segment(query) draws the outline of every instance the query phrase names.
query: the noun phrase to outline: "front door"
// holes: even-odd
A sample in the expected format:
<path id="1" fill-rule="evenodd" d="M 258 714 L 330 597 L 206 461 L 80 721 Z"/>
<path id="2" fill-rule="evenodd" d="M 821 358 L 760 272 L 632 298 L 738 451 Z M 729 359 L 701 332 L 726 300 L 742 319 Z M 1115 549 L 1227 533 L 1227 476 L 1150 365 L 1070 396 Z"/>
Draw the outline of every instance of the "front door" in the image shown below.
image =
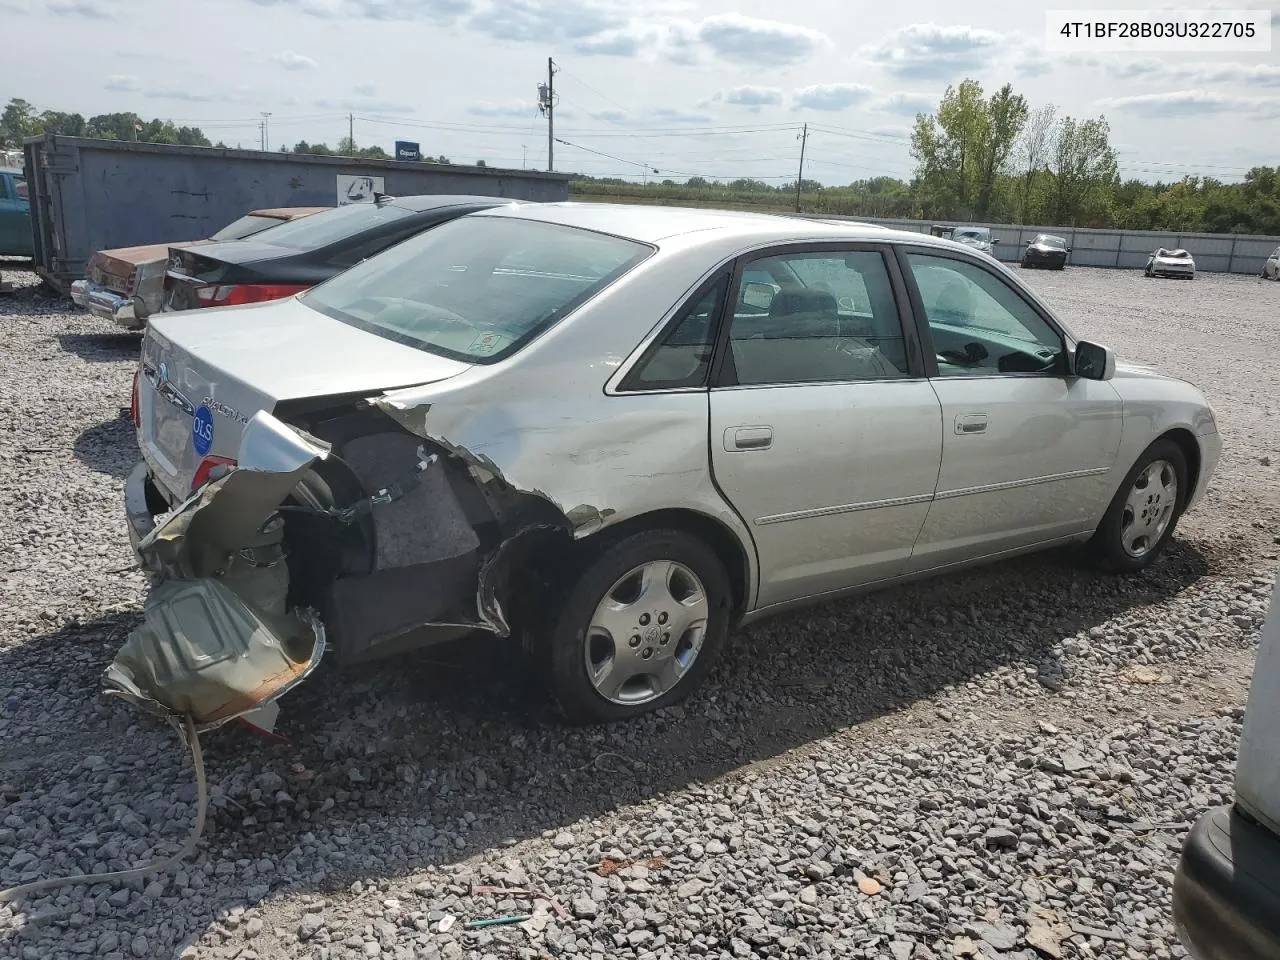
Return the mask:
<path id="1" fill-rule="evenodd" d="M 1121 437 L 1121 402 L 1111 384 L 1069 376 L 1065 342 L 1061 334 L 1022 293 L 996 273 L 999 267 L 979 264 L 970 258 L 909 251 L 902 257 L 932 344 L 936 373 L 932 380 L 942 409 L 943 455 L 936 493 L 908 568 L 913 572 L 1079 534 L 1112 494 L 1107 477 L 1114 464 Z"/>
<path id="2" fill-rule="evenodd" d="M 768 252 L 741 264 L 729 302 L 735 305 L 710 393 L 710 449 L 714 479 L 752 532 L 758 552 L 761 579 L 758 606 L 770 606 L 892 577 L 902 571 L 926 515 L 936 482 L 942 449 L 939 402 L 923 371 L 916 339 L 905 337 L 899 307 L 905 288 L 893 281 L 887 252 L 869 245 L 823 245 Z"/>

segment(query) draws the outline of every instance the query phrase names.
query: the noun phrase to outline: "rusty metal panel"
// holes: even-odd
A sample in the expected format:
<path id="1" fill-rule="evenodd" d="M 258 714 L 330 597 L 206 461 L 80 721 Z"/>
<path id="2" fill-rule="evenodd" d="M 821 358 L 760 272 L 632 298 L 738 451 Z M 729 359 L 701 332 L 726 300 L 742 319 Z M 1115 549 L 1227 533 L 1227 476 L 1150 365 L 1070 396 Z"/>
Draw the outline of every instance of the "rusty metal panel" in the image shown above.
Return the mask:
<path id="1" fill-rule="evenodd" d="M 383 161 L 75 138 L 47 135 L 25 142 L 29 180 L 38 181 L 44 201 L 32 204 L 33 230 L 38 238 L 36 264 L 39 274 L 64 293 L 72 280 L 82 277 L 89 257 L 103 249 L 203 239 L 254 209 L 337 205 L 338 177 L 361 176 L 381 178 L 387 194 L 467 194 L 535 201 L 567 201 L 569 176 L 561 174 L 415 162 Z"/>

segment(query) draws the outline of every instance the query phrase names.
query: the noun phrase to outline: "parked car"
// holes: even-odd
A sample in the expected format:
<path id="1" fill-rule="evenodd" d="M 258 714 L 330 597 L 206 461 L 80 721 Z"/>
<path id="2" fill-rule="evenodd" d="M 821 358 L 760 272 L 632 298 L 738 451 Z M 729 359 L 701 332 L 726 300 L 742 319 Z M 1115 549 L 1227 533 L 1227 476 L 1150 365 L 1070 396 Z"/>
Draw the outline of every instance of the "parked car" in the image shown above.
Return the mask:
<path id="1" fill-rule="evenodd" d="M 1280 247 L 1277 247 L 1270 255 L 1264 264 L 1261 275 L 1265 279 L 1280 280 Z"/>
<path id="2" fill-rule="evenodd" d="M 1173 886 L 1173 914 L 1180 941 L 1193 960 L 1273 960 L 1280 955 L 1280 777 L 1280 742 L 1275 735 L 1280 722 L 1280 700 L 1275 693 L 1280 680 L 1280 583 L 1272 597 L 1257 656 L 1238 753 L 1232 802 L 1206 811 L 1193 826 L 1184 843 Z"/>
<path id="3" fill-rule="evenodd" d="M 1063 237 L 1047 234 L 1038 234 L 1028 245 L 1023 254 L 1020 265 L 1024 268 L 1041 267 L 1060 270 L 1064 269 L 1070 249 Z"/>
<path id="4" fill-rule="evenodd" d="M 957 226 L 951 229 L 950 239 L 971 247 L 994 258 L 995 254 L 995 245 L 999 244 L 1002 240 L 991 238 L 990 228 L 974 226 Z"/>
<path id="5" fill-rule="evenodd" d="M 27 184 L 22 169 L 0 166 L 0 256 L 31 257 L 33 253 L 33 237 Z"/>
<path id="6" fill-rule="evenodd" d="M 411 236 L 465 214 L 512 202 L 501 198 L 459 195 L 429 195 L 397 198 L 381 196 L 376 202 L 351 204 L 330 209 L 303 220 L 274 227 L 270 233 L 243 240 L 220 243 L 215 247 L 171 247 L 165 280 L 166 312 L 268 301 L 292 296 Z"/>
<path id="7" fill-rule="evenodd" d="M 1221 450 L 1213 412 L 1195 386 L 1145 368 L 1120 365 L 1109 348 L 1081 340 L 1017 275 L 973 249 L 885 227 L 701 210 L 572 203 L 514 205 L 477 212 L 412 238 L 295 298 L 215 311 L 204 324 L 166 313 L 154 318 L 142 344 L 133 408 L 142 459 L 127 480 L 124 500 L 132 544 L 158 586 L 107 676 L 107 689 L 159 712 L 189 711 L 206 725 L 259 708 L 306 675 L 324 650 L 350 663 L 461 635 L 518 637 L 568 717 L 586 722 L 626 718 L 676 701 L 701 683 L 733 626 L 903 579 L 1080 541 L 1115 571 L 1143 570 L 1165 549 L 1183 512 L 1201 500 Z"/>
<path id="8" fill-rule="evenodd" d="M 171 246 L 189 247 L 250 237 L 278 225 L 330 209 L 326 207 L 291 207 L 255 210 L 229 224 L 206 239 L 176 245 L 156 244 L 99 251 L 90 258 L 85 278 L 71 283 L 71 299 L 79 306 L 128 330 L 141 330 L 150 315 L 162 309 L 165 295 L 164 278 Z"/>
<path id="9" fill-rule="evenodd" d="M 1195 263 L 1191 254 L 1185 249 L 1173 249 L 1159 248 L 1151 254 L 1145 268 L 1144 273 L 1146 277 L 1173 277 L 1187 279 L 1193 279 L 1195 274 Z"/>

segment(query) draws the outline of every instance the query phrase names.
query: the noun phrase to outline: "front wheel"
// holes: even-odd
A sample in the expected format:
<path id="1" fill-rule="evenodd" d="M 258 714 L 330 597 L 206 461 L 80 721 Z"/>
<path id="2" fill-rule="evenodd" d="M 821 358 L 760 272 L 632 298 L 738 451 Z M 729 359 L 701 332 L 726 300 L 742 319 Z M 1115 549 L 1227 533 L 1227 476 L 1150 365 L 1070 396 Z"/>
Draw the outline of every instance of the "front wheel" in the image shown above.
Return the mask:
<path id="1" fill-rule="evenodd" d="M 697 538 L 678 530 L 652 530 L 626 537 L 592 558 L 567 592 L 560 610 L 551 617 L 536 651 L 546 671 L 553 696 L 568 719 L 575 723 L 607 722 L 640 715 L 681 700 L 700 684 L 725 644 L 732 604 L 732 592 L 726 570 L 713 550 Z"/>
<path id="2" fill-rule="evenodd" d="M 1165 548 L 1172 536 L 1186 502 L 1188 491 L 1188 473 L 1185 455 L 1177 444 L 1167 439 L 1159 439 L 1146 449 L 1122 482 L 1091 541 L 1092 548 L 1104 566 L 1118 572 L 1135 572 L 1151 564 Z"/>

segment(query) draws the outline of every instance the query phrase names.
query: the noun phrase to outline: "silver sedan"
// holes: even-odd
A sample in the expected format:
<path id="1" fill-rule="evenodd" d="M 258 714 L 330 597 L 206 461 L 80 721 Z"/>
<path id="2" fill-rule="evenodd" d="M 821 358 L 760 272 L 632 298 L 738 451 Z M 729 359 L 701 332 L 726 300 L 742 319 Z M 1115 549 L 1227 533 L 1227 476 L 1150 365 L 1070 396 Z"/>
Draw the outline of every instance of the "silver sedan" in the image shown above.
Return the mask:
<path id="1" fill-rule="evenodd" d="M 135 550 L 156 581 L 145 618 L 107 671 L 107 690 L 161 713 L 185 713 L 206 727 L 238 715 L 269 727 L 280 695 L 305 677 L 326 650 L 341 663 L 367 659 L 450 638 L 517 637 L 568 717 L 581 722 L 630 717 L 685 697 L 706 675 L 736 625 L 876 586 L 1081 540 L 1114 571 L 1141 570 L 1165 548 L 1182 513 L 1203 497 L 1221 450 L 1212 409 L 1193 385 L 1116 361 L 1110 349 L 1081 339 L 1007 268 L 960 243 L 877 227 L 720 212 L 567 203 L 506 206 L 474 214 L 407 241 L 292 300 L 155 318 L 143 342 L 133 406 L 142 458 L 124 493 Z"/>

